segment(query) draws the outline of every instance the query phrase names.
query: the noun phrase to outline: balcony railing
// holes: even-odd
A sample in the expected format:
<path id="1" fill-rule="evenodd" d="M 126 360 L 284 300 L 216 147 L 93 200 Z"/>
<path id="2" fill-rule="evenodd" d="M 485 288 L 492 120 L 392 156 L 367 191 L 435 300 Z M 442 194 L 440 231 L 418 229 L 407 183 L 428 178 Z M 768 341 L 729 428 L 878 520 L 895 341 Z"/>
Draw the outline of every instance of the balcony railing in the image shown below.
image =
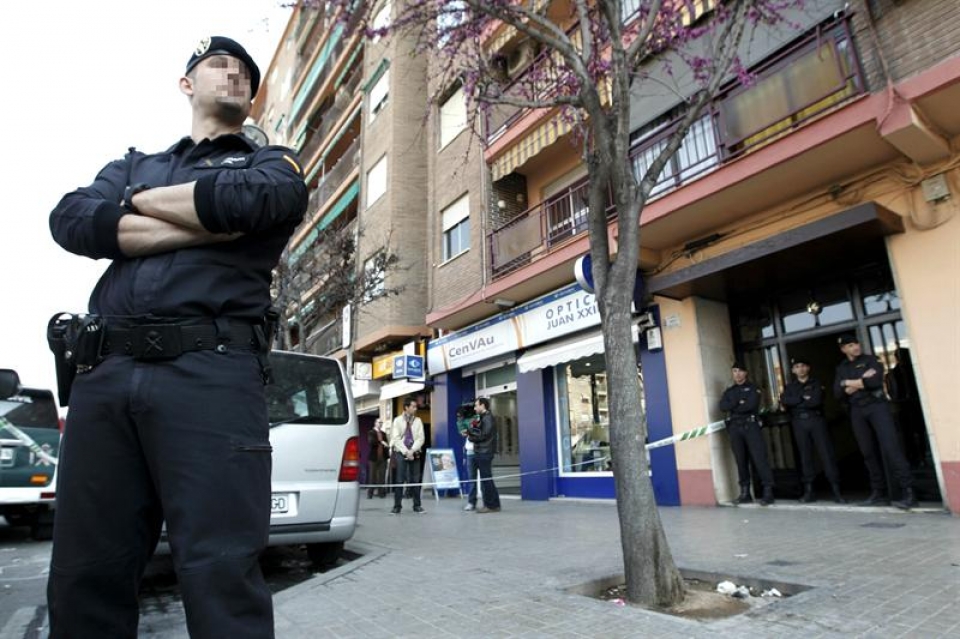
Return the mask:
<path id="1" fill-rule="evenodd" d="M 563 63 L 558 53 L 548 48 L 538 54 L 521 70 L 516 73 L 504 90 L 504 94 L 530 99 L 542 98 L 555 93 L 559 82 L 558 69 L 563 69 Z M 528 112 L 530 108 L 508 105 L 495 105 L 486 111 L 486 144 L 491 144 Z M 567 32 L 574 46 L 580 48 L 581 37 L 578 22 Z M 505 59 L 508 65 L 515 55 L 522 56 L 526 44 L 522 44 L 516 51 Z"/>
<path id="2" fill-rule="evenodd" d="M 338 88 L 333 105 L 323 114 L 319 126 L 306 140 L 300 151 L 301 159 L 306 163 L 313 157 L 351 103 L 361 78 L 359 67 L 349 80 Z"/>
<path id="3" fill-rule="evenodd" d="M 321 177 L 317 187 L 310 194 L 307 211 L 307 218 L 316 213 L 324 203 L 328 201 L 349 175 L 358 165 L 359 159 L 359 138 L 356 138 L 351 144 L 334 166 Z"/>
<path id="4" fill-rule="evenodd" d="M 547 253 L 555 246 L 574 236 L 587 230 L 588 193 L 589 185 L 587 179 L 581 181 L 522 213 L 489 234 L 489 242 L 493 279 L 502 277 L 529 263 L 540 253 Z M 610 215 L 614 210 L 612 193 L 607 192 L 607 211 Z"/>
<path id="5" fill-rule="evenodd" d="M 327 78 L 350 42 L 350 39 L 343 35 L 342 28 L 335 31 L 330 37 L 335 40 L 332 44 L 328 43 L 320 54 L 320 59 L 314 62 L 314 66 L 310 70 L 302 86 L 293 101 L 291 112 L 291 120 L 296 121 L 304 107 L 312 103 L 320 88 L 324 86 Z"/>
<path id="6" fill-rule="evenodd" d="M 842 20 L 820 27 L 755 70 L 757 81 L 748 87 L 732 86 L 720 95 L 689 129 L 678 150 L 665 166 L 651 192 L 650 199 L 656 199 L 738 157 L 781 138 L 812 119 L 863 94 L 865 85 L 851 40 L 848 21 Z M 527 210 L 488 234 L 492 280 L 499 279 L 550 252 L 556 244 L 587 230 L 587 184 L 585 180 Z M 631 156 L 634 171 L 639 181 L 667 143 L 684 116 L 679 112 L 652 124 L 636 134 Z M 607 218 L 614 216 L 613 199 L 608 194 Z"/>
<path id="7" fill-rule="evenodd" d="M 334 319 L 333 321 L 313 332 L 307 338 L 306 343 L 307 351 L 313 354 L 326 356 L 342 348 L 342 330 L 343 322 L 339 319 Z"/>

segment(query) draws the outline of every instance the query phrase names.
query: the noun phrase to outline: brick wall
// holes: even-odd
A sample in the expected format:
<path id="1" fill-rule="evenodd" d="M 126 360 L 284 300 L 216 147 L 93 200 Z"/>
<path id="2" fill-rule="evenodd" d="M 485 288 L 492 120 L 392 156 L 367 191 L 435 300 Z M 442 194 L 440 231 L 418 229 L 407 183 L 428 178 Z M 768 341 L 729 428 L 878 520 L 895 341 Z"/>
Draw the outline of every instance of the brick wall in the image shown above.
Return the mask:
<path id="1" fill-rule="evenodd" d="M 362 191 L 366 189 L 366 173 L 383 155 L 387 155 L 387 192 L 368 209 L 365 195 L 361 197 L 359 217 L 364 233 L 359 250 L 361 263 L 388 242 L 392 250 L 400 256 L 401 268 L 387 273 L 387 287 L 404 286 L 402 295 L 379 299 L 361 307 L 357 315 L 356 338 L 360 339 L 389 325 L 420 326 L 424 324 L 427 301 L 427 266 L 428 244 L 427 211 L 426 108 L 423 97 L 426 80 L 426 66 L 422 56 L 411 56 L 410 43 L 400 38 L 368 45 L 364 77 L 369 78 L 384 57 L 390 59 L 388 103 L 371 123 L 365 101 L 362 158 Z"/>
<path id="2" fill-rule="evenodd" d="M 877 39 L 894 81 L 898 81 L 916 74 L 960 52 L 960 37 L 956 34 L 960 28 L 960 5 L 954 0 L 866 0 L 875 25 Z M 853 27 L 858 49 L 871 92 L 880 90 L 886 85 L 874 40 L 869 27 L 870 22 L 862 1 L 851 4 L 854 10 Z"/>

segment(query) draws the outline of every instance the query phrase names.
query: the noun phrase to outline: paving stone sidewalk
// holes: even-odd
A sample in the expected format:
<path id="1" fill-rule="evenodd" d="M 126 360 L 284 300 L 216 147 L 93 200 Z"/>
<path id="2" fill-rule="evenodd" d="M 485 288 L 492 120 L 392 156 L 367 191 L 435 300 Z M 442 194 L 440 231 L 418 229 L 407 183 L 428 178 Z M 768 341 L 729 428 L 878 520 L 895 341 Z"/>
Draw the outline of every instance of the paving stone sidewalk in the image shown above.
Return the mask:
<path id="1" fill-rule="evenodd" d="M 390 516 L 388 500 L 361 501 L 361 525 L 349 546 L 364 557 L 275 595 L 277 636 L 281 639 L 324 637 L 795 637 L 960 637 L 960 519 L 941 513 L 902 513 L 884 509 L 770 507 L 668 508 L 660 510 L 675 559 L 682 568 L 720 573 L 730 577 L 749 577 L 808 585 L 810 590 L 722 621 L 690 621 L 566 592 L 570 587 L 623 573 L 616 510 L 614 504 L 555 500 L 543 503 L 504 499 L 502 513 L 481 515 L 462 512 L 459 499 L 423 500 L 428 513 L 416 516 L 406 503 L 401 516 Z"/>

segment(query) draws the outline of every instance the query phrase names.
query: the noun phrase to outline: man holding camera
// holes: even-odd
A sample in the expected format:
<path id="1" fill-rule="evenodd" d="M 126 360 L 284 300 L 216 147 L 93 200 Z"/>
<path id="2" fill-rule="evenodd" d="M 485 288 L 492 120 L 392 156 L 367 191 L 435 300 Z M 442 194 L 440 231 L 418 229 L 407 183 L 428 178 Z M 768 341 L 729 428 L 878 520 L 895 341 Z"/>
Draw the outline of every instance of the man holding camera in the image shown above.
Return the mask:
<path id="1" fill-rule="evenodd" d="M 394 419 L 391 426 L 390 444 L 395 464 L 395 474 L 394 505 L 390 514 L 401 514 L 404 488 L 409 483 L 413 499 L 413 512 L 420 514 L 425 512 L 421 504 L 421 489 L 417 475 L 418 461 L 425 439 L 423 422 L 416 416 L 418 405 L 416 399 L 409 398 L 404 402 L 403 413 Z"/>

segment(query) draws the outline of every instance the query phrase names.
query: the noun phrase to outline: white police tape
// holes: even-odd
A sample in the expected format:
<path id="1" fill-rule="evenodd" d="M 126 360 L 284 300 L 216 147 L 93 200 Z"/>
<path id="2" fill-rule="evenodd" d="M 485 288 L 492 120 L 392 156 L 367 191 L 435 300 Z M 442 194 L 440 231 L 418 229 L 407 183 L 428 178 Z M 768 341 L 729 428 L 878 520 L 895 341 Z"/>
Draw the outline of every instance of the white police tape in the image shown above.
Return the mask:
<path id="1" fill-rule="evenodd" d="M 0 433 L 4 430 L 8 431 L 30 450 L 43 460 L 53 465 L 58 465 L 58 459 L 42 449 L 32 438 L 6 419 L 0 416 Z"/>
<path id="2" fill-rule="evenodd" d="M 700 437 L 724 429 L 726 426 L 724 421 L 717 421 L 698 428 L 647 444 L 645 448 L 649 450 L 673 444 L 678 442 Z"/>
<path id="3" fill-rule="evenodd" d="M 725 422 L 718 421 L 670 437 L 646 444 L 645 449 L 650 450 L 670 445 L 716 432 L 725 428 Z M 30 436 L 4 418 L 0 416 L 0 431 L 7 430 L 39 457 L 50 464 L 57 465 L 58 459 L 42 449 Z M 559 470 L 559 465 L 550 468 L 514 474 L 496 476 L 497 480 L 510 479 Z M 421 482 L 423 483 L 395 484 L 360 485 L 360 488 L 393 488 L 401 486 L 416 486 L 427 487 L 434 486 L 437 482 Z M 564 468 L 571 468 L 588 465 L 594 465 L 610 458 L 606 456 L 570 465 Z M 476 481 L 472 479 L 465 479 L 461 483 L 468 483 Z"/>
<path id="4" fill-rule="evenodd" d="M 649 450 L 666 446 L 707 435 L 724 429 L 726 425 L 724 421 L 718 421 L 666 438 L 646 444 L 644 449 Z M 402 487 L 433 487 L 438 482 L 421 482 L 421 483 L 360 485 L 360 489 L 382 489 Z M 493 479 L 497 480 L 518 478 L 523 476 L 550 472 L 560 469 L 559 465 L 550 468 L 507 475 L 497 475 Z M 592 459 L 588 461 L 567 465 L 565 469 L 587 465 L 593 465 L 608 460 L 610 456 L 605 456 Z M 461 479 L 460 484 L 469 484 L 479 480 L 471 479 Z"/>

